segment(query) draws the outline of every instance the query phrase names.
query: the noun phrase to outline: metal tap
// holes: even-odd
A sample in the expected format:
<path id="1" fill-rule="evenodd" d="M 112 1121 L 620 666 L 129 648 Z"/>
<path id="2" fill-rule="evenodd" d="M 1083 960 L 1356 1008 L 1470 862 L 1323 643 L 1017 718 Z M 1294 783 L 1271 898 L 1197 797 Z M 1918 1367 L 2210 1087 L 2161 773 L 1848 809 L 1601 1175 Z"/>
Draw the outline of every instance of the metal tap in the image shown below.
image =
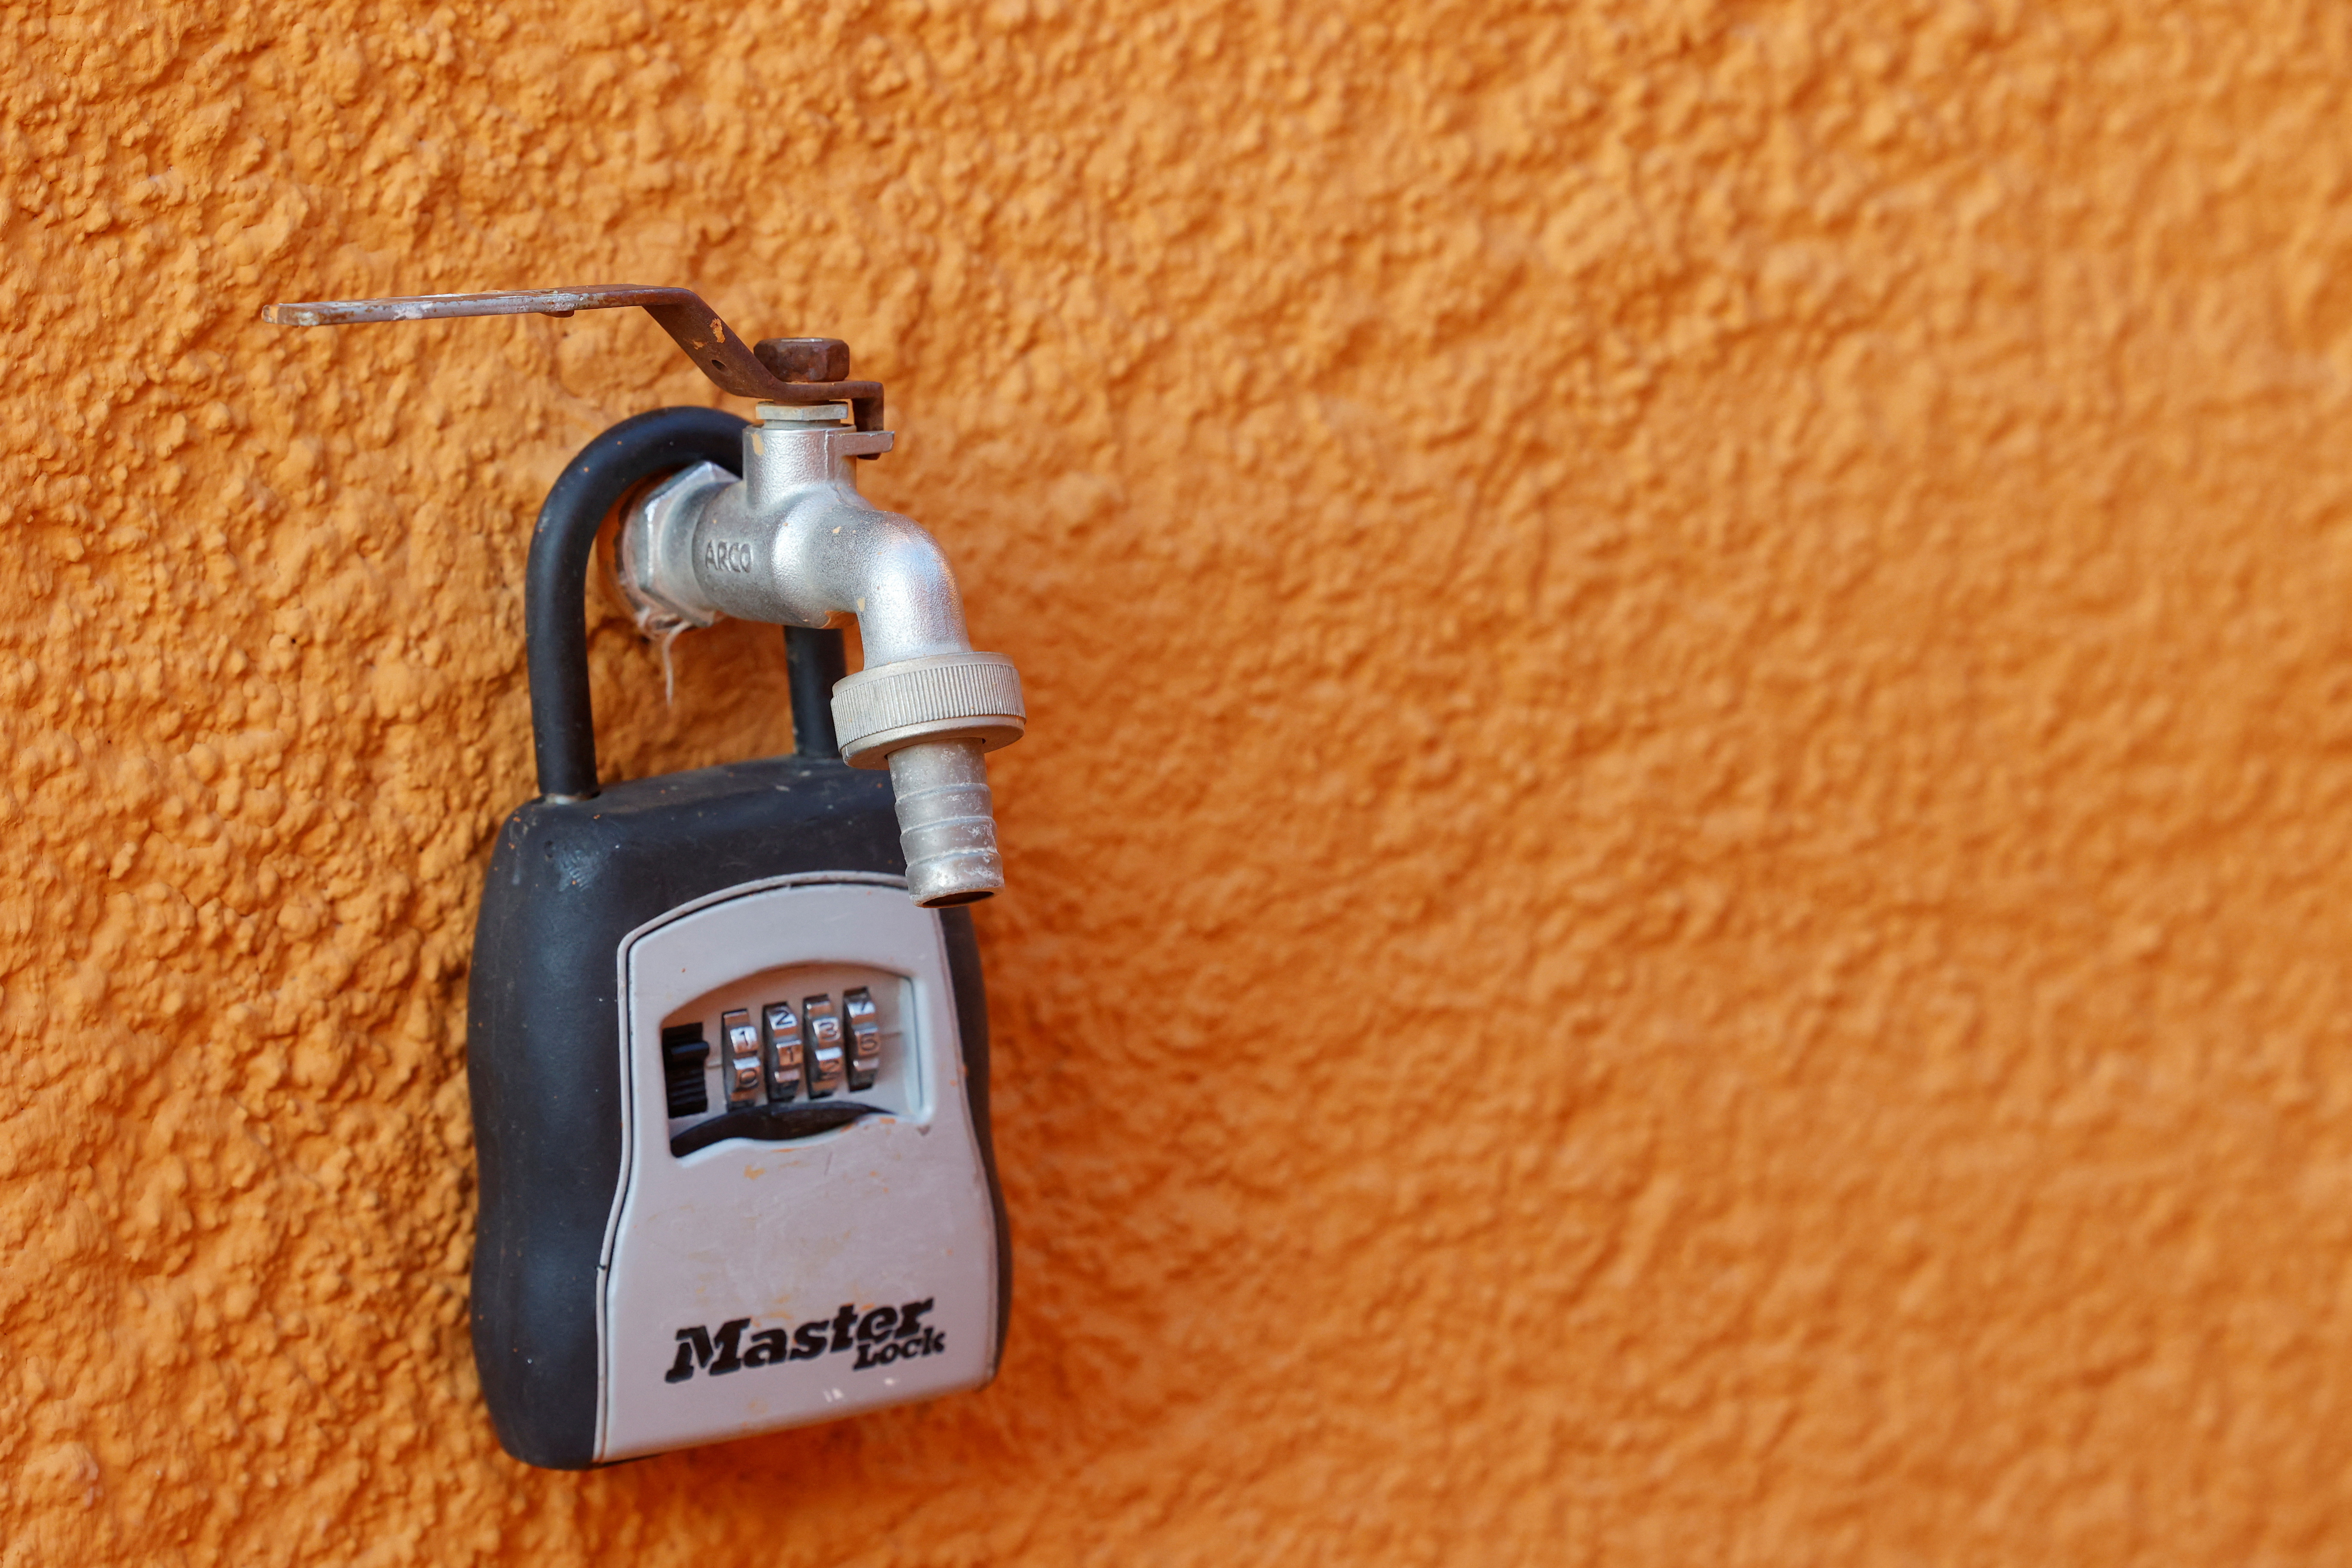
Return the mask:
<path id="1" fill-rule="evenodd" d="M 760 422 L 744 429 L 741 479 L 709 462 L 678 472 L 627 512 L 620 545 L 622 587 L 640 608 L 675 622 L 708 626 L 722 616 L 814 628 L 857 621 L 866 665 L 835 686 L 831 704 L 843 759 L 854 767 L 888 767 L 892 776 L 911 892 L 920 904 L 964 903 L 1001 889 L 1003 882 L 982 752 L 1019 739 L 1026 725 L 1018 677 L 1008 658 L 971 650 L 953 572 L 933 537 L 908 518 L 877 509 L 857 493 L 854 458 L 888 450 L 892 433 L 854 429 L 846 404 L 793 405 L 761 403 Z"/>
<path id="2" fill-rule="evenodd" d="M 619 549 L 623 589 L 650 621 L 707 627 L 723 616 L 805 628 L 858 624 L 866 667 L 835 684 L 830 701 L 845 763 L 890 771 L 912 899 L 927 907 L 971 902 L 1004 886 L 982 753 L 1019 740 L 1026 726 L 1019 679 L 1008 658 L 971 648 L 956 581 L 935 539 L 909 519 L 876 508 L 856 492 L 854 461 L 890 450 L 879 383 L 850 381 L 848 346 L 833 339 L 768 339 L 749 349 L 699 299 L 687 290 L 614 287 L 272 305 L 264 320 L 301 326 L 533 312 L 564 317 L 580 309 L 644 306 L 705 374 L 726 391 L 759 399 L 758 422 L 744 428 L 741 479 L 707 461 L 677 472 L 627 510 Z"/>

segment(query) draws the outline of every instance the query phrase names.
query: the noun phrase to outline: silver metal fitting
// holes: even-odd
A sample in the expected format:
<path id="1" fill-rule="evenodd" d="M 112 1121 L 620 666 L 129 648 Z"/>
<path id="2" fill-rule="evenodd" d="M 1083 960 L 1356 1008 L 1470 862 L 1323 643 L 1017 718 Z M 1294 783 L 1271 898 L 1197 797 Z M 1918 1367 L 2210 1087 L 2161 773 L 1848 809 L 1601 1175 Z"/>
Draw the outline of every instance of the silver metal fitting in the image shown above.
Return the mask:
<path id="1" fill-rule="evenodd" d="M 643 497 L 631 510 L 617 538 L 617 574 L 622 590 L 634 609 L 640 630 L 650 636 L 687 626 L 708 628 L 721 617 L 717 610 L 698 604 L 692 595 L 676 600 L 661 593 L 661 578 L 652 563 L 668 554 L 691 548 L 691 533 L 701 510 L 719 491 L 737 479 L 719 465 L 704 462 L 677 472 Z"/>
<path id="2" fill-rule="evenodd" d="M 760 405 L 763 424 L 745 428 L 742 479 L 709 462 L 679 472 L 629 510 L 619 550 L 623 588 L 641 615 L 674 617 L 674 623 L 707 627 L 723 616 L 809 628 L 838 626 L 854 617 L 859 627 L 866 668 L 837 683 L 831 700 L 845 761 L 857 767 L 891 769 L 912 898 L 924 906 L 970 902 L 1003 887 L 982 753 L 1019 740 L 1026 726 L 1018 675 L 1009 658 L 971 649 L 954 577 L 935 539 L 909 519 L 875 508 L 856 491 L 855 458 L 889 450 L 891 432 L 857 430 L 842 422 L 845 405 Z"/>
<path id="3" fill-rule="evenodd" d="M 940 907 L 976 901 L 1002 889 L 1003 879 L 981 741 L 962 739 L 918 742 L 891 752 L 888 759 L 911 897 L 919 905 Z"/>
<path id="4" fill-rule="evenodd" d="M 847 403 L 835 402 L 803 405 L 783 405 L 763 402 L 756 405 L 756 412 L 762 426 L 836 425 L 849 423 L 852 409 Z"/>
<path id="5" fill-rule="evenodd" d="M 1019 739 L 1025 731 L 1025 715 L 1017 672 L 1005 656 L 985 653 L 962 653 L 919 658 L 866 668 L 847 677 L 835 686 L 832 708 L 844 761 L 855 767 L 881 768 L 895 751 L 923 740 L 968 739 L 981 741 L 983 750 L 996 750 Z"/>

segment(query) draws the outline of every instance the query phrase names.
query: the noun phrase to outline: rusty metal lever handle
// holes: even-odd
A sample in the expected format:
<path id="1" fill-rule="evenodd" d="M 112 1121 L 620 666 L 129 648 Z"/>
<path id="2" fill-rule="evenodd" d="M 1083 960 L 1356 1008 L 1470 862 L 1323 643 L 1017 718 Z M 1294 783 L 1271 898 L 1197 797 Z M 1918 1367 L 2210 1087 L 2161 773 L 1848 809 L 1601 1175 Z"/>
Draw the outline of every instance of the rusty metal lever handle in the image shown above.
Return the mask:
<path id="1" fill-rule="evenodd" d="M 786 364 L 807 357 L 780 351 L 765 356 L 745 343 L 699 296 L 686 289 L 619 285 L 512 291 L 270 304 L 261 311 L 264 321 L 300 327 L 527 314 L 563 317 L 583 310 L 637 307 L 645 309 L 710 381 L 730 395 L 789 405 L 849 402 L 860 430 L 881 428 L 884 399 L 880 382 L 845 380 L 789 381 L 770 369 L 763 356 Z M 773 340 L 776 348 L 810 340 Z M 845 350 L 837 357 L 841 369 L 846 370 Z"/>

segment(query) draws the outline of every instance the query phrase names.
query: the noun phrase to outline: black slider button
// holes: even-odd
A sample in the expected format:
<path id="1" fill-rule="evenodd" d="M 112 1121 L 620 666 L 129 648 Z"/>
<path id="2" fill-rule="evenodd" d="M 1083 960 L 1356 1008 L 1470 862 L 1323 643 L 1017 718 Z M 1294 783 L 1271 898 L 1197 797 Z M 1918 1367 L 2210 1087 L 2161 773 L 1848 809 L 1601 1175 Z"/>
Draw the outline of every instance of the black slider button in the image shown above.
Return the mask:
<path id="1" fill-rule="evenodd" d="M 829 994 L 805 998 L 803 1010 L 808 1049 L 810 1098 L 820 1098 L 839 1091 L 845 1085 L 844 1029 L 834 1002 Z"/>
<path id="2" fill-rule="evenodd" d="M 699 1115 L 709 1110 L 704 1067 L 709 1054 L 702 1026 L 699 1022 L 664 1028 L 660 1034 L 667 1112 L 671 1118 Z"/>

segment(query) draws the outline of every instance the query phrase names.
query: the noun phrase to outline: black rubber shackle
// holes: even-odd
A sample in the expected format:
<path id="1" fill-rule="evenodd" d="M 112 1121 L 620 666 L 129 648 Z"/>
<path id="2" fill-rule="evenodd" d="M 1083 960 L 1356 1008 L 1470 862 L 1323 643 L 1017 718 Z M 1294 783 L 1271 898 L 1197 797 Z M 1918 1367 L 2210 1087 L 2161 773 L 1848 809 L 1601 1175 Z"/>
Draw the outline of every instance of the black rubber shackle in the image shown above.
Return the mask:
<path id="1" fill-rule="evenodd" d="M 538 783 L 542 796 L 585 798 L 599 793 L 587 655 L 584 595 L 597 535 L 604 519 L 631 487 L 646 479 L 707 461 L 740 474 L 744 419 L 725 411 L 703 407 L 669 407 L 633 416 L 606 430 L 583 447 L 555 482 L 539 512 L 526 567 L 525 617 L 527 663 Z M 834 755 L 829 690 L 846 663 L 841 633 L 787 628 L 797 748 L 803 754 Z"/>

